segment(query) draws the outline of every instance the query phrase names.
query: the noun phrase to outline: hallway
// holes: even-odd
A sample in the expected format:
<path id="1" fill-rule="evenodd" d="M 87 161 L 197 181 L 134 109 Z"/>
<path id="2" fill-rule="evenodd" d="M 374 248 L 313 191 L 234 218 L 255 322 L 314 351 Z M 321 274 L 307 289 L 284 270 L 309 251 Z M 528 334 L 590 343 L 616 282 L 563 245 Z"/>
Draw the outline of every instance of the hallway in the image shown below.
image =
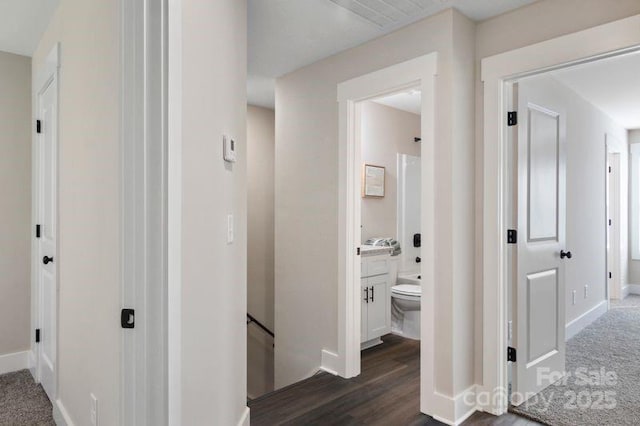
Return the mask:
<path id="1" fill-rule="evenodd" d="M 325 373 L 320 373 L 310 378 L 254 400 L 249 403 L 251 410 L 251 422 L 252 426 L 295 425 L 439 425 L 443 424 L 419 412 L 419 360 L 420 342 L 406 339 L 393 335 L 383 336 L 384 344 L 362 352 L 362 372 L 360 376 L 348 380 Z M 507 414 L 498 418 L 482 413 L 476 413 L 463 425 L 503 425 L 532 426 L 538 424 L 512 414 Z"/>

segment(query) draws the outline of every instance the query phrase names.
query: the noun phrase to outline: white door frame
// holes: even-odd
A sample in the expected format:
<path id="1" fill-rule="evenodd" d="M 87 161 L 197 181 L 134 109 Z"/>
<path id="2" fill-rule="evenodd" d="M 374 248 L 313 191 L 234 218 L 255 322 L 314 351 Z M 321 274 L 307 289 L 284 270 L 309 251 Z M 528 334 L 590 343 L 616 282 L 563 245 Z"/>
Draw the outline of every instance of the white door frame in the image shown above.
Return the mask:
<path id="1" fill-rule="evenodd" d="M 55 256 L 56 268 L 56 304 L 55 313 L 56 321 L 54 341 L 56 355 L 54 363 L 54 399 L 57 398 L 58 369 L 57 367 L 59 326 L 58 328 L 59 310 L 59 302 L 58 298 L 60 285 L 59 278 L 60 273 L 59 250 L 59 186 L 58 182 L 59 170 L 59 98 L 60 88 L 59 74 L 61 65 L 60 56 L 60 43 L 56 43 L 48 54 L 42 67 L 34 80 L 32 89 L 33 109 L 33 124 L 39 119 L 38 115 L 40 110 L 39 94 L 50 84 L 56 83 L 55 101 L 57 105 L 56 110 L 56 132 L 55 136 L 57 148 L 55 155 L 56 185 L 55 193 L 56 217 L 56 252 Z M 35 230 L 39 220 L 40 208 L 39 186 L 40 166 L 38 145 L 37 141 L 39 137 L 34 125 L 33 129 L 32 146 L 32 215 L 31 286 L 32 326 L 31 335 L 31 351 L 29 365 L 33 376 L 38 383 L 41 379 L 41 369 L 39 353 L 40 348 L 35 341 L 35 330 L 41 328 L 41 313 L 42 307 L 40 301 L 40 273 L 41 261 L 38 243 Z M 56 401 L 52 400 L 52 404 L 56 405 Z"/>
<path id="2" fill-rule="evenodd" d="M 166 29 L 167 0 L 120 0 L 121 20 L 121 164 L 121 274 L 122 308 L 135 308 L 135 329 L 122 329 L 122 386 L 120 394 L 121 414 L 120 425 L 163 425 L 168 423 L 168 402 L 167 271 L 167 106 Z"/>
<path id="3" fill-rule="evenodd" d="M 167 33 L 167 138 L 167 204 L 167 254 L 168 304 L 167 309 L 168 331 L 168 426 L 178 426 L 182 425 L 182 377 L 181 366 L 182 326 L 181 315 L 182 297 L 182 148 L 182 0 L 168 0 L 167 19 L 168 28 Z"/>
<path id="4" fill-rule="evenodd" d="M 422 91 L 422 109 L 421 122 L 422 136 L 422 230 L 425 235 L 433 235 L 434 225 L 435 187 L 434 160 L 435 128 L 435 79 L 437 72 L 437 53 L 432 53 L 338 84 L 339 120 L 339 219 L 338 344 L 338 354 L 322 351 L 322 367 L 336 372 L 343 377 L 348 378 L 360 375 L 360 315 L 361 311 L 360 296 L 360 257 L 356 251 L 360 244 L 360 189 L 361 176 L 360 145 L 357 113 L 359 102 L 412 87 L 420 87 Z M 421 411 L 431 415 L 434 393 L 434 344 L 428 344 L 434 341 L 434 301 L 435 241 L 423 240 L 421 270 L 422 278 L 421 353 Z"/>
<path id="5" fill-rule="evenodd" d="M 484 84 L 483 189 L 483 390 L 483 402 L 479 401 L 480 408 L 495 415 L 501 415 L 507 411 L 507 364 L 506 360 L 507 340 L 507 308 L 508 262 L 506 240 L 506 233 L 508 221 L 508 172 L 507 151 L 508 129 L 506 125 L 506 115 L 508 100 L 507 84 L 519 78 L 569 66 L 632 52 L 640 51 L 640 15 L 634 16 L 483 59 L 481 77 Z"/>

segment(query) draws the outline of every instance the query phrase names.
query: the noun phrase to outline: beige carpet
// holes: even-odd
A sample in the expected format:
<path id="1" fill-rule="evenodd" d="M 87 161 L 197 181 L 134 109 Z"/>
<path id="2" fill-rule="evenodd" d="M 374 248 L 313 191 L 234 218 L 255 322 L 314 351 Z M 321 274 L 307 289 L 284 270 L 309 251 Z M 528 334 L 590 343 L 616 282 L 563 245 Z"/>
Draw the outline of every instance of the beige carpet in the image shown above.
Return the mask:
<path id="1" fill-rule="evenodd" d="M 17 372 L 0 375 L 0 425 L 5 426 L 44 426 L 55 425 L 52 416 L 52 406 L 44 391 L 40 385 L 35 383 L 29 371 L 27 370 L 22 370 Z"/>
<path id="2" fill-rule="evenodd" d="M 625 300 L 612 303 L 609 311 L 567 342 L 567 378 L 556 383 L 518 407 L 511 407 L 509 411 L 552 426 L 571 426 L 640 425 L 640 296 L 628 296 Z"/>

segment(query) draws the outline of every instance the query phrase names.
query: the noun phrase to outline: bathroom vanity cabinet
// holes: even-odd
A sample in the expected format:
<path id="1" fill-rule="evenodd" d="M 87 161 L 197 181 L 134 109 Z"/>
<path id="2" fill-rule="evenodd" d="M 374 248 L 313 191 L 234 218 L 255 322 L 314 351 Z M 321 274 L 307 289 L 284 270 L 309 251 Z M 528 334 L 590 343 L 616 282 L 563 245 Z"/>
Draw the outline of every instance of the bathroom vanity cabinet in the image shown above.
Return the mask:
<path id="1" fill-rule="evenodd" d="M 390 277 L 390 254 L 385 254 L 363 255 L 361 261 L 361 348 L 366 349 L 382 342 L 380 337 L 390 332 L 391 328 L 391 303 L 390 290 L 391 286 Z"/>

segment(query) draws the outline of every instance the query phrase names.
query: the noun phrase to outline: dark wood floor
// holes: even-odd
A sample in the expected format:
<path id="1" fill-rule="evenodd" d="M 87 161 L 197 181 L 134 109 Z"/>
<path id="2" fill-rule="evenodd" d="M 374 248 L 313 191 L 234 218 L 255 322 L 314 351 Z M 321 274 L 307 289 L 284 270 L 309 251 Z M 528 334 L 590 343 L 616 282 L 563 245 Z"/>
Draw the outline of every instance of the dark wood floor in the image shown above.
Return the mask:
<path id="1" fill-rule="evenodd" d="M 394 335 L 382 337 L 385 343 L 362 353 L 361 376 L 348 380 L 325 373 L 320 374 L 249 402 L 252 426 L 269 425 L 399 425 L 441 425 L 443 424 L 419 412 L 419 342 L 405 339 Z M 497 417 L 482 413 L 476 413 L 463 424 L 467 426 L 479 425 L 484 426 L 532 426 L 538 424 L 512 414 Z"/>

